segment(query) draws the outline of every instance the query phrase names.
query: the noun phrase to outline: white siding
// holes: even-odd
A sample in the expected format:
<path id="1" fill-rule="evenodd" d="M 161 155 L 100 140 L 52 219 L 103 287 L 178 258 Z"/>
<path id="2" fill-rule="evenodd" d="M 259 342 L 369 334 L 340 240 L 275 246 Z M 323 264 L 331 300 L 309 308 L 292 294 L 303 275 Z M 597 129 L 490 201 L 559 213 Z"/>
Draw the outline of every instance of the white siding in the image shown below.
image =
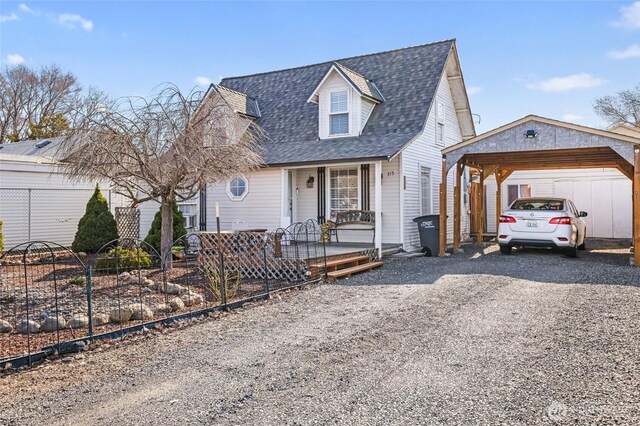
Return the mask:
<path id="1" fill-rule="evenodd" d="M 401 180 L 400 159 L 396 158 L 388 162 L 383 160 L 382 165 L 382 172 L 383 176 L 382 183 L 382 240 L 383 244 L 397 244 L 401 243 L 400 228 L 402 221 L 400 216 L 401 204 L 400 200 Z M 374 202 L 374 165 L 370 165 L 371 191 L 372 195 L 371 206 L 373 210 Z"/>
<path id="2" fill-rule="evenodd" d="M 361 108 L 360 127 L 359 129 L 361 133 L 367 122 L 369 117 L 372 112 L 375 105 L 376 104 L 372 102 L 364 99 L 361 102 Z"/>
<path id="3" fill-rule="evenodd" d="M 423 133 L 402 152 L 402 173 L 406 178 L 407 184 L 404 194 L 404 249 L 410 251 L 419 249 L 419 237 L 416 225 L 413 221 L 415 217 L 420 216 L 420 187 L 419 172 L 421 166 L 429 168 L 431 172 L 433 214 L 439 214 L 439 185 L 442 180 L 442 157 L 441 150 L 446 146 L 450 146 L 462 141 L 460 128 L 454 106 L 448 79 L 444 75 L 439 86 Z M 447 202 L 449 215 L 447 222 L 447 240 L 451 243 L 453 239 L 453 191 L 457 172 L 453 169 L 448 172 Z M 444 145 L 436 141 L 436 105 L 441 102 L 445 108 Z M 462 239 L 467 238 L 469 230 L 468 206 L 463 204 L 461 222 Z"/>
<path id="4" fill-rule="evenodd" d="M 572 199 L 579 210 L 587 211 L 590 215 L 586 218 L 588 236 L 620 238 L 631 238 L 631 183 L 626 177 L 616 170 L 612 169 L 578 169 L 574 170 L 530 171 L 515 172 L 503 183 L 501 209 L 506 209 L 508 202 L 507 185 L 530 184 L 533 197 L 566 197 Z M 496 233 L 496 182 L 493 176 L 486 180 L 487 208 L 487 232 Z"/>
<path id="5" fill-rule="evenodd" d="M 248 221 L 249 228 L 265 228 L 269 230 L 274 230 L 280 227 L 281 213 L 281 169 L 275 168 L 266 168 L 244 176 L 248 179 L 249 191 L 246 197 L 241 201 L 232 201 L 226 193 L 226 182 L 207 186 L 207 230 L 213 232 L 216 228 L 215 203 L 220 202 L 221 230 L 231 230 L 233 221 L 239 219 Z"/>

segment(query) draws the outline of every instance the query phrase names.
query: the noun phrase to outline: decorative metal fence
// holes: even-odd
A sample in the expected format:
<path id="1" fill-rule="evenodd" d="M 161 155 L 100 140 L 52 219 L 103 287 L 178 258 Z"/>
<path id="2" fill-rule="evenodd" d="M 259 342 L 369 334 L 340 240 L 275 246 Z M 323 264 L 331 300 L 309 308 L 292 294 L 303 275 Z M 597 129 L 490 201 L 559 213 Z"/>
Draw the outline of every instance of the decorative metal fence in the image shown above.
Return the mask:
<path id="1" fill-rule="evenodd" d="M 113 241 L 83 261 L 68 249 L 53 243 L 39 242 L 25 243 L 6 252 L 0 259 L 0 369 L 10 363 L 14 367 L 31 363 L 49 354 L 64 352 L 103 337 L 115 337 L 164 321 L 203 314 L 211 310 L 229 308 L 247 301 L 268 297 L 273 292 L 321 280 L 326 275 L 326 254 L 320 226 L 313 220 L 273 232 L 257 231 L 189 234 L 174 243 L 172 266 L 164 265 L 157 251 L 143 241 L 128 238 Z"/>

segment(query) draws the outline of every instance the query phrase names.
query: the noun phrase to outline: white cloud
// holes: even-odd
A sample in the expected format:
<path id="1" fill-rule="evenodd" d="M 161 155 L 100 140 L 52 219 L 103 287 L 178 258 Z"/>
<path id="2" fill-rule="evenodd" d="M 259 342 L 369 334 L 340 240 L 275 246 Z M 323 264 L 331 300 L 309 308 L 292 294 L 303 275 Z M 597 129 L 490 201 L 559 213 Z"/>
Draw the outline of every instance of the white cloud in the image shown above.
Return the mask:
<path id="1" fill-rule="evenodd" d="M 85 31 L 90 32 L 93 28 L 93 21 L 86 19 L 79 15 L 75 14 L 65 14 L 58 15 L 58 23 L 63 26 L 70 29 L 74 29 L 79 24 Z"/>
<path id="2" fill-rule="evenodd" d="M 557 77 L 533 83 L 526 84 L 526 88 L 534 90 L 540 90 L 548 92 L 555 92 L 566 91 L 576 89 L 597 87 L 607 82 L 606 80 L 594 77 L 586 73 L 582 73 L 561 77 Z"/>
<path id="3" fill-rule="evenodd" d="M 209 78 L 202 76 L 197 76 L 194 81 L 199 85 L 205 86 L 209 86 L 212 82 Z"/>
<path id="4" fill-rule="evenodd" d="M 19 19 L 17 15 L 14 13 L 12 13 L 8 15 L 0 15 L 0 23 L 9 22 L 7 21 L 17 20 Z"/>
<path id="5" fill-rule="evenodd" d="M 623 50 L 619 51 L 612 51 L 608 52 L 609 56 L 615 59 L 621 60 L 624 59 L 640 57 L 640 44 L 634 44 Z"/>
<path id="6" fill-rule="evenodd" d="M 8 54 L 7 57 L 7 62 L 12 65 L 17 65 L 21 64 L 25 62 L 25 60 L 21 55 L 17 54 Z"/>
<path id="7" fill-rule="evenodd" d="M 33 9 L 29 8 L 26 4 L 22 3 L 18 6 L 20 10 L 27 13 L 34 14 L 35 12 Z"/>
<path id="8" fill-rule="evenodd" d="M 625 6 L 620 8 L 620 16 L 619 20 L 613 23 L 614 26 L 619 27 L 630 29 L 640 29 L 640 1 L 636 1 L 629 6 Z"/>
<path id="9" fill-rule="evenodd" d="M 480 87 L 475 86 L 471 86 L 467 88 L 467 93 L 469 96 L 474 95 L 482 91 L 482 88 Z"/>
<path id="10" fill-rule="evenodd" d="M 570 121 L 574 122 L 583 120 L 583 116 L 569 113 L 570 114 L 566 114 L 562 117 L 564 121 Z"/>

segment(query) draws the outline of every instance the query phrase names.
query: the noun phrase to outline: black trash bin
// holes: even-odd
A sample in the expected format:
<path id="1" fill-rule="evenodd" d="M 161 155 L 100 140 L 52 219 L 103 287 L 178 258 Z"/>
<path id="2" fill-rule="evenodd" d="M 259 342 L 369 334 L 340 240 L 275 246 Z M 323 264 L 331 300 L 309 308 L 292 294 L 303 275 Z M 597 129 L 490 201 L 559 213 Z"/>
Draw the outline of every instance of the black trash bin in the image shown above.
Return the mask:
<path id="1" fill-rule="evenodd" d="M 439 230 L 439 215 L 425 215 L 413 219 L 414 222 L 417 223 L 420 237 L 420 245 L 422 246 L 422 250 L 426 256 L 438 256 L 439 252 L 439 243 L 440 239 Z"/>

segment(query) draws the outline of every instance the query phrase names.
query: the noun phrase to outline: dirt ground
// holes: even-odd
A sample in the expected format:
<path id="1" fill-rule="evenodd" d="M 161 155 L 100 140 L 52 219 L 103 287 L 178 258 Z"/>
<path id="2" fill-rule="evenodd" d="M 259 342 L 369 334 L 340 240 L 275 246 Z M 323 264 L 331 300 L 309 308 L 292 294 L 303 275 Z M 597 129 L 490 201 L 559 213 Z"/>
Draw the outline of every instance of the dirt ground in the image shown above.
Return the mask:
<path id="1" fill-rule="evenodd" d="M 594 242 L 590 251 L 573 260 L 549 251 L 519 250 L 509 257 L 498 254 L 494 246 L 447 258 L 388 259 L 383 269 L 329 285 L 319 286 L 288 294 L 178 330 L 129 339 L 19 373 L 0 377 L 0 424 L 280 424 L 496 424 L 640 423 L 640 270 L 629 266 L 628 247 Z"/>

